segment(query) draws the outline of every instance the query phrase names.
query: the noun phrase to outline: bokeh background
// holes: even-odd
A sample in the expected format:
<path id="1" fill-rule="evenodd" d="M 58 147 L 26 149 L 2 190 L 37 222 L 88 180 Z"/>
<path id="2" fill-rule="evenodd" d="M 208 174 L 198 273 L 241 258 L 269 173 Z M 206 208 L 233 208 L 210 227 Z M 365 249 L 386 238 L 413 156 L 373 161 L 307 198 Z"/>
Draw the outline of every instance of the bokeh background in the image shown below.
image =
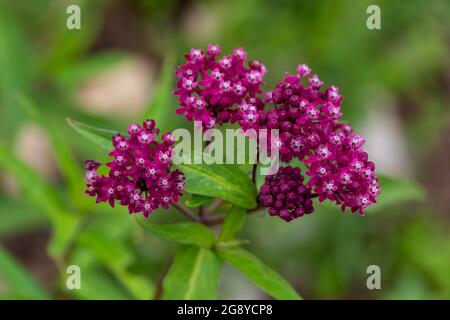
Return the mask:
<path id="1" fill-rule="evenodd" d="M 293 72 L 298 63 L 308 63 L 327 85 L 336 84 L 345 96 L 344 117 L 366 136 L 368 151 L 384 178 L 381 201 L 364 216 L 343 214 L 335 207 L 317 206 L 314 214 L 290 223 L 259 213 L 248 219 L 242 238 L 250 240 L 248 248 L 285 277 L 307 299 L 449 299 L 450 293 L 450 2 L 445 0 L 384 1 L 324 0 L 317 1 L 261 0 L 196 1 L 120 0 L 34 0 L 24 1 L 0 0 L 0 298 L 121 299 L 150 298 L 158 291 L 160 280 L 177 247 L 144 232 L 124 210 L 98 206 L 83 193 L 83 160 L 88 159 L 105 159 L 105 153 L 72 130 L 64 120 L 68 117 L 105 128 L 123 130 L 130 121 L 142 121 L 144 116 L 157 112 L 150 109 L 156 92 L 175 79 L 173 73 L 163 73 L 164 65 L 183 61 L 183 54 L 193 47 L 206 48 L 208 43 L 219 43 L 226 54 L 236 47 L 247 49 L 250 59 L 261 59 L 268 68 L 266 88 L 271 88 L 287 71 Z M 219 298 L 268 298 L 235 270 L 227 267 L 222 277 Z M 166 108 L 156 114 L 160 126 L 167 129 L 188 126 L 181 117 L 175 117 L 176 98 L 166 95 Z M 65 269 L 71 263 L 82 267 L 82 290 L 65 290 Z M 66 7 L 77 3 L 81 9 L 81 30 L 66 30 Z M 382 273 L 382 290 L 368 290 L 366 268 L 372 264 L 380 266 Z M 366 28 L 367 6 L 375 3 L 381 7 L 381 31 Z M 176 218 L 171 212 L 156 212 L 151 219 Z"/>

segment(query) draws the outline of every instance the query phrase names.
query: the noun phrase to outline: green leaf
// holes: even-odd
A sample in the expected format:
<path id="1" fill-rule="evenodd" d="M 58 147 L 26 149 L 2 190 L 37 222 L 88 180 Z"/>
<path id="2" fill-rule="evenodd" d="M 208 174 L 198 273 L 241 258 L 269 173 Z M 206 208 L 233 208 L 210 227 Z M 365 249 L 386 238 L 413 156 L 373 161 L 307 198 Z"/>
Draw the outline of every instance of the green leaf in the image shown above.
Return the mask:
<path id="1" fill-rule="evenodd" d="M 53 232 L 51 241 L 49 245 L 49 253 L 53 256 L 61 256 L 71 242 L 77 231 L 80 224 L 80 218 L 67 212 L 54 187 L 49 184 L 34 170 L 25 164 L 14 155 L 7 147 L 0 143 L 0 165 L 6 168 L 9 172 L 15 176 L 19 184 L 27 199 L 45 214 L 53 226 Z"/>
<path id="2" fill-rule="evenodd" d="M 135 221 L 129 217 L 126 213 L 126 209 L 122 210 L 106 206 L 104 207 L 108 213 L 102 214 L 97 215 L 91 219 L 89 225 L 85 227 L 85 231 L 104 234 L 110 237 L 114 238 L 118 241 L 125 242 L 128 238 L 135 228 Z"/>
<path id="3" fill-rule="evenodd" d="M 95 144 L 103 148 L 111 151 L 113 147 L 112 142 L 112 138 L 117 132 L 107 129 L 99 128 L 82 123 L 68 118 L 66 121 L 74 130 Z"/>
<path id="4" fill-rule="evenodd" d="M 113 238 L 103 234 L 86 231 L 83 231 L 77 238 L 78 245 L 87 249 L 93 253 L 103 264 L 113 270 L 120 270 L 125 268 L 133 261 L 133 256 L 131 252 L 122 242 L 118 241 Z"/>
<path id="5" fill-rule="evenodd" d="M 387 207 L 397 204 L 410 201 L 424 201 L 426 194 L 424 188 L 416 182 L 409 180 L 390 177 L 381 175 L 379 177 L 379 181 L 382 192 L 377 199 L 377 203 L 373 205 L 367 209 L 367 213 L 376 212 L 384 209 Z"/>
<path id="6" fill-rule="evenodd" d="M 214 252 L 204 248 L 190 246 L 179 249 L 172 266 L 163 283 L 163 298 L 167 300 L 173 300 L 216 299 L 220 275 L 221 262 Z"/>
<path id="7" fill-rule="evenodd" d="M 171 121 L 172 110 L 174 113 L 174 106 L 176 105 L 176 101 L 172 93 L 174 87 L 176 64 L 175 54 L 170 52 L 165 55 L 165 60 L 158 83 L 154 91 L 154 96 L 147 110 L 144 115 L 145 118 L 149 118 L 154 119 L 159 129 L 164 132 L 170 128 L 168 126 Z"/>
<path id="8" fill-rule="evenodd" d="M 72 294 L 81 299 L 88 300 L 125 300 L 131 298 L 122 287 L 107 273 L 99 268 L 93 267 L 85 267 L 81 266 L 81 289 L 66 291 L 71 294 Z"/>
<path id="9" fill-rule="evenodd" d="M 204 205 L 212 201 L 213 199 L 213 198 L 196 194 L 192 194 L 189 199 L 185 200 L 187 201 L 185 202 L 188 207 L 198 207 L 202 205 Z"/>
<path id="10" fill-rule="evenodd" d="M 41 59 L 40 64 L 44 63 L 43 68 L 52 78 L 73 67 L 78 65 L 86 57 L 92 57 L 92 55 L 87 53 L 95 42 L 101 29 L 102 19 L 106 3 L 97 3 L 94 5 L 90 5 L 85 1 L 78 3 L 84 12 L 82 14 L 82 32 L 74 32 L 66 28 L 55 28 L 52 32 L 52 50 L 45 53 L 40 51 L 41 55 L 36 55 Z M 65 10 L 61 10 L 55 19 L 61 19 L 65 14 Z M 108 50 L 102 50 L 101 53 L 110 51 Z"/>
<path id="11" fill-rule="evenodd" d="M 230 241 L 235 239 L 239 232 L 242 228 L 245 222 L 247 215 L 247 211 L 243 208 L 234 206 L 231 210 L 227 215 L 224 221 L 219 238 L 219 242 L 225 242 Z"/>
<path id="12" fill-rule="evenodd" d="M 141 220 L 144 218 L 136 218 L 138 222 L 143 228 L 156 235 L 164 239 L 183 244 L 188 244 L 202 247 L 209 248 L 215 243 L 215 235 L 209 228 L 199 223 L 189 222 L 185 222 L 169 224 L 159 224 L 144 222 Z"/>
<path id="13" fill-rule="evenodd" d="M 149 299 L 154 289 L 153 285 L 151 281 L 139 275 L 130 274 L 126 269 L 134 260 L 134 256 L 130 249 L 120 241 L 104 233 L 89 231 L 83 231 L 78 237 L 77 241 L 78 245 L 91 253 L 121 282 L 136 299 Z"/>
<path id="14" fill-rule="evenodd" d="M 66 92 L 72 91 L 81 86 L 85 82 L 100 74 L 103 74 L 109 71 L 127 61 L 130 57 L 127 53 L 121 52 L 107 51 L 107 52 L 94 55 L 90 55 L 86 58 L 83 58 L 73 63 L 62 71 L 56 78 L 62 89 Z"/>
<path id="15" fill-rule="evenodd" d="M 31 205 L 20 200 L 16 200 L 1 198 L 0 201 L 0 237 L 5 237 L 5 236 L 46 226 L 47 223 L 44 215 L 40 213 L 38 209 Z"/>
<path id="16" fill-rule="evenodd" d="M 285 280 L 275 271 L 264 264 L 255 256 L 249 252 L 241 248 L 237 247 L 222 249 L 219 248 L 218 255 L 228 262 L 250 279 L 264 291 L 275 298 L 285 300 L 292 300 L 301 299 L 297 292 L 291 287 L 289 283 Z"/>
<path id="17" fill-rule="evenodd" d="M 186 152 L 179 158 L 174 158 L 176 165 L 183 173 L 186 179 L 186 184 L 185 191 L 190 193 L 224 199 L 235 205 L 246 208 L 252 208 L 256 207 L 256 189 L 249 177 L 236 167 L 231 165 L 220 164 L 196 164 L 192 161 L 191 156 L 198 157 L 202 157 L 201 153 L 195 152 L 193 154 Z M 175 157 L 179 157 L 175 153 Z"/>
<path id="18" fill-rule="evenodd" d="M 0 279 L 6 284 L 8 292 L 13 294 L 23 299 L 49 299 L 48 294 L 44 291 L 27 271 L 18 263 L 15 260 L 1 245 L 0 248 Z"/>
<path id="19" fill-rule="evenodd" d="M 70 195 L 74 203 L 78 205 L 85 203 L 87 198 L 84 195 L 84 191 L 85 187 L 83 182 L 84 180 L 83 175 L 73 154 L 65 138 L 61 133 L 48 118 L 41 115 L 37 106 L 22 94 L 18 93 L 16 96 L 17 103 L 22 107 L 33 120 L 40 124 L 40 125 L 46 132 L 49 137 L 52 144 L 52 149 L 56 157 L 59 168 L 63 174 L 67 182 Z"/>
<path id="20" fill-rule="evenodd" d="M 10 10 L 4 9 L 0 9 L 0 103 L 0 116 L 2 120 L 2 135 L 6 133 L 9 137 L 16 131 L 23 118 L 23 110 L 19 109 L 13 95 L 18 91 L 28 92 L 31 87 L 32 80 L 34 70 L 33 66 L 34 54 L 29 54 L 31 49 L 30 44 L 30 39 L 28 33 L 24 32 L 23 24 L 17 19 L 14 18 L 14 13 Z"/>
<path id="21" fill-rule="evenodd" d="M 127 289 L 132 295 L 136 299 L 143 300 L 147 300 L 151 299 L 155 291 L 155 287 L 152 281 L 144 276 L 130 273 L 128 272 L 122 271 L 120 272 L 115 272 L 114 274 Z"/>
<path id="22" fill-rule="evenodd" d="M 249 178 L 243 174 L 240 170 L 226 165 L 206 165 L 184 164 L 177 165 L 186 177 L 186 184 L 185 191 L 188 192 L 223 199 L 228 201 L 233 204 L 246 208 L 252 208 L 256 207 L 256 189 Z"/>
<path id="23" fill-rule="evenodd" d="M 52 238 L 49 243 L 48 248 L 49 254 L 53 257 L 62 257 L 66 252 L 68 248 L 72 242 L 81 225 L 81 221 L 80 217 L 64 213 L 62 213 L 66 211 L 62 211 L 53 222 Z"/>

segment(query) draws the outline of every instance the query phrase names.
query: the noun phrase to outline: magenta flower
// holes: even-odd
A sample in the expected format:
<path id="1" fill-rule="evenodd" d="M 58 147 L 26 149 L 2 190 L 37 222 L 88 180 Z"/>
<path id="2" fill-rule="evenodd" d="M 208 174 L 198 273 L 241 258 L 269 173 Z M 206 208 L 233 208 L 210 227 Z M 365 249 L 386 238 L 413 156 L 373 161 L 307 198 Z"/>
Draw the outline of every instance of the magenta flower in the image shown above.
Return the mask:
<path id="1" fill-rule="evenodd" d="M 216 45 L 209 45 L 206 52 L 193 48 L 186 56 L 186 63 L 177 68 L 177 87 L 173 94 L 179 97 L 179 108 L 175 111 L 190 121 L 200 121 L 204 129 L 228 123 L 238 123 L 243 130 L 252 129 L 259 135 L 258 129 L 267 129 L 269 156 L 274 156 L 273 150 L 279 150 L 281 162 L 289 163 L 296 158 L 306 166 L 307 182 L 298 167 L 281 167 L 279 172 L 272 176 L 267 176 L 258 196 L 259 203 L 269 209 L 269 214 L 290 221 L 313 211 L 312 198 L 317 197 L 319 202 L 329 200 L 339 205 L 344 212 L 348 208 L 363 215 L 365 209 L 376 202 L 381 190 L 375 172 L 375 166 L 363 148 L 365 141 L 362 136 L 355 134 L 351 126 L 340 121 L 343 115 L 341 105 L 343 100 L 338 87 L 333 86 L 323 89 L 324 82 L 305 64 L 297 65 L 296 74 L 286 74 L 273 90 L 264 92 L 260 89 L 267 69 L 260 61 L 247 61 L 247 53 L 241 48 L 234 49 L 231 55 L 221 56 L 221 48 Z M 112 207 L 117 202 L 128 207 L 130 213 L 142 212 L 146 217 L 159 207 L 166 208 L 177 202 L 184 189 L 185 180 L 182 172 L 170 170 L 172 157 L 173 141 L 169 132 L 163 135 L 161 143 L 155 140 L 159 133 L 153 120 L 147 120 L 142 125 L 130 124 L 127 138 L 119 134 L 113 137 L 114 149 L 108 154 L 114 159 L 105 165 L 110 169 L 107 176 L 98 175 L 99 162 L 86 161 L 87 194 L 97 197 L 97 202 L 108 202 Z M 274 105 L 270 110 L 265 111 L 265 105 Z M 279 135 L 271 133 L 272 128 L 278 130 Z M 253 169 L 253 182 L 256 176 Z"/>
<path id="2" fill-rule="evenodd" d="M 178 80 L 176 94 L 179 98 L 180 107 L 176 112 L 185 115 L 187 119 L 201 121 L 206 129 L 218 124 L 238 122 L 242 129 L 269 129 L 269 144 L 279 150 L 281 161 L 288 163 L 295 158 L 307 165 L 307 173 L 310 178 L 307 184 L 319 201 L 330 200 L 340 205 L 343 211 L 348 207 L 353 212 L 364 213 L 364 209 L 373 204 L 381 191 L 374 171 L 376 166 L 368 160 L 368 155 L 362 148 L 365 141 L 361 136 L 354 134 L 351 126 L 339 122 L 343 114 L 341 107 L 343 99 L 335 85 L 322 89 L 324 82 L 305 64 L 299 64 L 296 69 L 296 74 L 286 74 L 283 80 L 277 84 L 274 90 L 265 92 L 260 90 L 266 70 L 260 61 L 250 61 L 246 68 L 247 53 L 241 49 L 234 49 L 232 55 L 219 57 L 221 49 L 216 45 L 209 45 L 206 54 L 201 50 L 193 49 L 186 55 L 187 63 L 177 69 Z M 260 201 L 266 206 L 270 207 L 273 215 L 280 215 L 287 221 L 297 216 L 289 209 L 281 214 L 280 208 L 269 205 L 271 197 L 264 193 L 265 188 L 261 192 Z M 279 129 L 279 137 L 271 135 L 270 129 Z M 273 108 L 265 112 L 265 104 L 273 104 Z"/>
<path id="3" fill-rule="evenodd" d="M 255 96 L 261 92 L 261 87 L 266 70 L 263 64 L 257 61 L 249 61 L 248 66 L 244 66 L 248 55 L 242 48 L 234 49 L 232 55 L 219 58 L 220 52 L 220 47 L 216 45 L 209 45 L 205 56 L 202 50 L 192 49 L 190 53 L 186 55 L 187 62 L 183 65 L 178 67 L 177 76 L 177 88 L 173 93 L 179 97 L 180 106 L 177 110 L 177 114 L 184 115 L 188 121 L 201 121 L 205 129 L 211 128 L 215 125 L 230 122 L 234 123 L 239 121 L 243 127 L 254 127 L 259 120 L 257 112 L 243 113 L 238 110 L 238 106 L 247 103 L 252 104 L 259 111 L 264 107 L 263 103 Z M 259 101 L 251 102 L 256 99 Z"/>
<path id="4" fill-rule="evenodd" d="M 163 135 L 161 144 L 155 140 L 159 133 L 159 129 L 155 128 L 154 120 L 146 120 L 142 126 L 131 124 L 128 128 L 128 138 L 118 134 L 112 138 L 114 149 L 108 154 L 114 159 L 106 164 L 110 173 L 106 176 L 100 176 L 97 171 L 100 166 L 98 162 L 90 160 L 86 161 L 86 168 L 87 194 L 97 197 L 97 202 L 108 202 L 113 208 L 117 200 L 121 205 L 128 206 L 130 213 L 142 212 L 145 217 L 160 207 L 167 209 L 169 205 L 177 202 L 184 189 L 184 176 L 179 170 L 170 171 L 173 143 L 172 137 L 169 132 Z"/>
<path id="5" fill-rule="evenodd" d="M 354 212 L 364 213 L 364 209 L 375 202 L 380 190 L 374 171 L 375 167 L 362 148 L 364 140 L 361 136 L 353 134 L 353 128 L 339 122 L 343 114 L 341 108 L 343 98 L 335 85 L 322 90 L 323 83 L 316 73 L 311 75 L 311 68 L 305 64 L 298 65 L 294 75 L 286 74 L 283 80 L 277 84 L 274 90 L 263 93 L 263 100 L 259 97 L 262 93 L 260 88 L 266 69 L 260 61 L 250 61 L 247 68 L 243 66 L 248 54 L 241 49 L 234 49 L 232 55 L 219 58 L 220 48 L 216 45 L 209 45 L 206 55 L 200 50 L 193 49 L 186 57 L 187 63 L 179 68 L 177 72 L 178 82 L 175 94 L 179 96 L 180 107 L 177 112 L 185 115 L 188 120 L 197 120 L 203 123 L 204 128 L 212 128 L 215 124 L 238 123 L 244 130 L 263 128 L 279 130 L 279 138 L 272 137 L 269 129 L 270 144 L 279 150 L 281 161 L 289 163 L 294 157 L 305 163 L 308 168 L 307 174 L 310 178 L 307 184 L 321 201 L 328 199 L 340 205 L 343 211 L 348 207 Z M 273 108 L 265 112 L 265 104 L 274 104 Z"/>
<path id="6" fill-rule="evenodd" d="M 368 160 L 368 154 L 362 148 L 364 141 L 360 136 L 356 135 L 346 126 L 335 124 L 327 135 L 323 135 L 323 145 L 315 150 L 313 154 L 306 162 L 310 168 L 306 174 L 311 177 L 307 184 L 319 195 L 319 202 L 328 199 L 333 201 L 342 206 L 342 212 L 346 207 L 350 207 L 352 212 L 359 211 L 360 214 L 364 214 L 364 209 L 376 202 L 377 197 L 381 191 L 378 180 L 375 176 L 375 167 L 374 163 Z"/>
<path id="7" fill-rule="evenodd" d="M 312 70 L 305 64 L 297 66 L 297 75 L 286 75 L 283 81 L 277 84 L 275 89 L 265 94 L 266 103 L 273 103 L 275 107 L 267 112 L 267 119 L 266 126 L 270 129 L 279 129 L 280 135 L 279 141 L 280 159 L 285 162 L 290 162 L 293 158 L 297 158 L 308 166 L 307 175 L 311 177 L 307 184 L 311 187 L 318 197 L 320 202 L 328 199 L 341 205 L 343 212 L 347 206 L 354 212 L 364 213 L 364 209 L 376 202 L 376 198 L 381 191 L 374 172 L 376 166 L 369 161 L 367 153 L 362 150 L 364 140 L 361 136 L 353 134 L 353 130 L 349 125 L 338 123 L 343 114 L 341 110 L 342 97 L 337 86 L 332 86 L 323 91 L 319 91 L 323 83 L 316 74 L 309 78 L 306 86 L 301 82 L 302 78 L 307 76 Z"/>
<path id="8" fill-rule="evenodd" d="M 275 104 L 275 108 L 269 110 L 267 114 L 267 129 L 279 129 L 281 143 L 280 152 L 282 161 L 290 162 L 294 156 L 301 161 L 307 156 L 312 155 L 314 150 L 320 145 L 322 139 L 321 135 L 342 116 L 340 106 L 342 99 L 337 88 L 333 86 L 323 92 L 318 91 L 323 82 L 315 75 L 308 79 L 308 85 L 304 86 L 301 81 L 301 78 L 309 74 L 310 68 L 304 64 L 297 67 L 298 74 L 294 75 L 287 74 L 282 82 L 278 83 L 275 89 L 266 94 L 266 103 L 271 103 Z"/>

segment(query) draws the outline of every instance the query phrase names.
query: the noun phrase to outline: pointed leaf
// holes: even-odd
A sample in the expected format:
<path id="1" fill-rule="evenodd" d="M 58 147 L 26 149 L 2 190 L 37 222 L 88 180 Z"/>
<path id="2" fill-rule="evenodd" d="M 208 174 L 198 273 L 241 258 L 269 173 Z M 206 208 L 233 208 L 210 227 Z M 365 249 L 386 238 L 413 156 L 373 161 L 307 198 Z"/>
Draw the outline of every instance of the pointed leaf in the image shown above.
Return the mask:
<path id="1" fill-rule="evenodd" d="M 188 246 L 180 249 L 176 256 L 172 266 L 163 283 L 163 298 L 170 300 L 216 299 L 219 280 L 220 276 L 221 262 L 214 252 L 204 248 Z"/>
<path id="2" fill-rule="evenodd" d="M 235 239 L 239 232 L 242 228 L 245 222 L 247 214 L 246 210 L 243 208 L 235 206 L 231 210 L 227 215 L 224 221 L 219 238 L 219 242 L 225 242 L 230 241 Z"/>
<path id="3" fill-rule="evenodd" d="M 17 103 L 26 111 L 30 118 L 37 122 L 46 132 L 49 137 L 52 144 L 52 149 L 56 157 L 59 168 L 64 175 L 64 177 L 67 182 L 70 195 L 74 203 L 81 206 L 87 200 L 84 196 L 84 181 L 82 172 L 65 138 L 61 133 L 48 118 L 43 116 L 39 111 L 38 107 L 24 95 L 19 92 L 16 96 Z"/>
<path id="4" fill-rule="evenodd" d="M 183 244 L 189 244 L 202 247 L 209 248 L 214 244 L 215 240 L 214 233 L 208 228 L 202 224 L 191 222 L 186 222 L 166 224 L 159 224 L 142 221 L 144 218 L 137 218 L 138 223 L 146 230 L 164 239 Z"/>
<path id="5" fill-rule="evenodd" d="M 196 152 L 193 153 L 187 152 L 181 156 L 174 154 L 174 162 L 178 168 L 182 171 L 186 179 L 186 184 L 185 191 L 190 193 L 224 199 L 235 205 L 246 208 L 252 208 L 256 207 L 256 189 L 249 177 L 236 167 L 231 165 L 221 164 L 196 164 L 191 157 L 197 158 L 204 156 L 200 153 Z"/>
<path id="6" fill-rule="evenodd" d="M 241 248 L 237 247 L 222 249 L 219 248 L 219 256 L 232 265 L 251 280 L 265 292 L 277 299 L 288 300 L 292 300 L 301 299 L 297 292 L 291 287 L 289 283 L 276 272 L 262 262 L 255 256 L 249 252 Z"/>
<path id="7" fill-rule="evenodd" d="M 131 251 L 124 243 L 117 239 L 112 237 L 108 234 L 103 232 L 88 231 L 84 231 L 77 237 L 77 243 L 79 247 L 84 249 L 94 256 L 98 260 L 111 272 L 136 299 L 150 299 L 153 289 L 153 284 L 147 279 L 139 275 L 131 274 L 127 270 L 130 264 L 134 261 L 134 257 Z"/>
<path id="8" fill-rule="evenodd" d="M 80 217 L 73 215 L 66 210 L 54 187 L 45 181 L 39 174 L 16 157 L 7 147 L 0 143 L 0 165 L 5 167 L 9 172 L 15 176 L 19 184 L 27 199 L 44 213 L 53 225 L 53 230 L 52 239 L 49 245 L 49 253 L 53 256 L 58 256 L 62 255 L 72 240 L 77 231 L 80 224 Z"/>
<path id="9" fill-rule="evenodd" d="M 14 18 L 13 12 L 3 7 L 0 10 L 0 106 L 0 116 L 2 120 L 2 136 L 7 135 L 9 137 L 18 130 L 23 117 L 23 110 L 19 109 L 13 95 L 18 91 L 29 92 L 33 79 L 33 69 L 32 65 L 34 61 L 35 55 L 29 54 L 31 49 L 30 42 L 30 34 L 24 30 L 23 26 L 19 19 Z"/>
<path id="10" fill-rule="evenodd" d="M 72 290 L 66 291 L 80 299 L 93 300 L 125 300 L 130 298 L 125 289 L 120 286 L 105 270 L 95 267 L 88 267 L 81 266 L 81 275 L 82 281 L 80 290 Z"/>
<path id="11" fill-rule="evenodd" d="M 0 247 L 0 280 L 6 284 L 7 290 L 8 292 L 18 296 L 22 299 L 49 299 L 48 294 L 44 291 L 27 271 L 18 263 L 15 260 L 1 245 Z"/>
<path id="12" fill-rule="evenodd" d="M 168 126 L 171 114 L 175 111 L 174 107 L 176 104 L 176 100 L 172 93 L 176 77 L 175 78 L 176 62 L 175 55 L 169 52 L 166 56 L 157 85 L 154 91 L 154 96 L 145 114 L 144 113 L 145 118 L 149 118 L 154 119 L 161 131 L 164 132 L 170 128 Z M 171 99 L 175 103 L 171 104 Z"/>
<path id="13" fill-rule="evenodd" d="M 6 198 L 0 198 L 0 237 L 4 238 L 6 236 L 44 227 L 46 226 L 47 222 L 44 215 L 34 206 L 21 200 L 21 199 L 14 200 Z"/>
<path id="14" fill-rule="evenodd" d="M 67 123 L 76 131 L 83 136 L 95 144 L 105 149 L 110 150 L 113 148 L 112 142 L 112 138 L 117 132 L 107 129 L 99 128 L 82 123 L 71 119 L 66 119 Z"/>
<path id="15" fill-rule="evenodd" d="M 194 207 L 198 207 L 202 205 L 204 205 L 212 201 L 213 199 L 213 198 L 196 194 L 192 194 L 190 198 L 185 201 L 187 202 L 185 202 L 187 206 L 192 208 Z"/>
<path id="16" fill-rule="evenodd" d="M 120 270 L 124 269 L 130 265 L 134 258 L 130 249 L 123 243 L 103 233 L 88 231 L 84 231 L 77 236 L 77 243 L 79 246 L 88 250 L 92 253 L 104 264 L 113 270 Z"/>

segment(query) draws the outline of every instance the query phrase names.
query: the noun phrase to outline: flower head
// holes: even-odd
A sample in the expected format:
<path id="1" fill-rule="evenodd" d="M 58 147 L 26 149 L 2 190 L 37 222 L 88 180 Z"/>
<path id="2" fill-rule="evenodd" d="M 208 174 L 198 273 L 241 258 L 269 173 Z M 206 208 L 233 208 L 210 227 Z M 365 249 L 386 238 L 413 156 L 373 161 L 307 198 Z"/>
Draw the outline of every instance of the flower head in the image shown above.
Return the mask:
<path id="1" fill-rule="evenodd" d="M 313 206 L 311 198 L 311 189 L 303 183 L 304 178 L 301 174 L 300 168 L 296 167 L 287 166 L 285 167 L 280 167 L 278 172 L 275 175 L 267 176 L 260 190 L 259 201 L 263 206 L 269 208 L 269 214 L 273 216 L 278 216 L 284 220 L 289 221 L 301 217 L 305 214 L 309 214 L 313 212 Z"/>
<path id="2" fill-rule="evenodd" d="M 134 213 L 142 212 L 146 217 L 160 207 L 167 209 L 170 204 L 177 202 L 184 189 L 184 176 L 179 170 L 170 170 L 173 142 L 172 137 L 169 132 L 162 136 L 162 142 L 155 142 L 159 132 L 153 120 L 147 120 L 142 125 L 130 124 L 128 128 L 129 138 L 118 134 L 112 138 L 114 148 L 109 154 L 113 159 L 105 165 L 109 168 L 109 174 L 103 177 L 97 173 L 101 163 L 90 160 L 86 161 L 86 168 L 87 194 L 97 197 L 97 202 L 108 202 L 113 208 L 117 200 L 122 205 L 128 206 L 129 212 Z M 191 51 L 192 58 L 201 59 L 201 55 Z"/>
<path id="3" fill-rule="evenodd" d="M 258 61 L 249 61 L 246 67 L 247 53 L 241 48 L 233 49 L 232 55 L 219 57 L 221 51 L 219 45 L 209 45 L 205 55 L 202 50 L 192 49 L 190 53 L 186 55 L 186 63 L 178 68 L 176 74 L 178 79 L 177 88 L 173 93 L 179 97 L 180 106 L 177 110 L 178 114 L 183 115 L 190 121 L 201 121 L 204 128 L 208 129 L 217 124 L 240 122 L 245 129 L 255 127 L 259 120 L 257 113 L 242 113 L 238 111 L 238 106 L 255 98 L 261 91 L 260 87 L 263 82 L 263 78 L 266 72 L 264 65 Z M 253 105 L 260 110 L 265 106 L 260 100 Z"/>
<path id="4" fill-rule="evenodd" d="M 286 74 L 284 80 L 276 85 L 275 89 L 265 94 L 266 103 L 273 103 L 275 107 L 267 112 L 265 125 L 269 129 L 279 129 L 280 159 L 285 162 L 289 162 L 295 157 L 306 164 L 308 168 L 307 175 L 311 177 L 308 184 L 319 197 L 319 202 L 328 199 L 340 205 L 344 209 L 349 206 L 352 212 L 359 211 L 362 215 L 365 208 L 376 202 L 376 198 L 381 191 L 374 172 L 376 166 L 368 160 L 368 155 L 362 148 L 365 141 L 360 135 L 354 134 L 351 126 L 339 122 L 343 114 L 341 109 L 342 97 L 337 86 L 331 86 L 325 90 L 321 90 L 323 83 L 316 74 L 308 78 L 305 84 L 301 80 L 310 74 L 311 70 L 306 64 L 298 65 L 296 75 Z"/>
<path id="5" fill-rule="evenodd" d="M 346 125 L 335 124 L 324 137 L 323 145 L 327 146 L 328 156 L 324 157 L 323 151 L 322 147 L 315 149 L 312 156 L 308 159 L 309 170 L 306 174 L 311 177 L 307 184 L 319 195 L 319 201 L 323 201 L 326 199 L 332 200 L 341 206 L 343 211 L 347 207 L 351 208 L 352 212 L 358 211 L 361 215 L 367 207 L 376 202 L 377 197 L 381 191 L 375 173 L 375 167 L 374 163 L 368 160 L 368 155 L 362 148 L 364 141 L 359 135 L 355 135 Z"/>

